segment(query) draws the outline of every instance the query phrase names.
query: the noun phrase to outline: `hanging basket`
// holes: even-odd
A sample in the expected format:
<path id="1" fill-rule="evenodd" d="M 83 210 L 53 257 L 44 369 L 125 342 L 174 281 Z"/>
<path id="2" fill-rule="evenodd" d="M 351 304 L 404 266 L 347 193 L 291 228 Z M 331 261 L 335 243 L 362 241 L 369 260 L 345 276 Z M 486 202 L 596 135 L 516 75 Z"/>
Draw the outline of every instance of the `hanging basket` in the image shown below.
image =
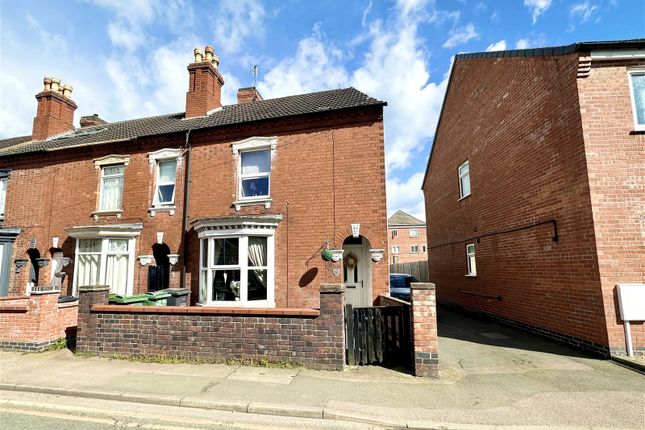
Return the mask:
<path id="1" fill-rule="evenodd" d="M 332 259 L 332 253 L 329 249 L 325 249 L 321 251 L 321 258 L 325 261 L 331 261 Z"/>

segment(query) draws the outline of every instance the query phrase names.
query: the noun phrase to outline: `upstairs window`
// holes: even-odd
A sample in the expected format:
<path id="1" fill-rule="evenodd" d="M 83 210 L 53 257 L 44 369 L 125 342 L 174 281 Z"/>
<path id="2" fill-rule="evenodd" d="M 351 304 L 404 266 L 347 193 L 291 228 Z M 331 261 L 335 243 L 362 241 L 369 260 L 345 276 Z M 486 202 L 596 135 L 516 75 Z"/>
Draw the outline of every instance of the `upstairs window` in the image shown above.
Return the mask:
<path id="1" fill-rule="evenodd" d="M 459 179 L 460 195 L 460 199 L 469 196 L 471 193 L 471 189 L 469 169 L 469 162 L 467 161 L 458 167 L 458 171 Z"/>
<path id="2" fill-rule="evenodd" d="M 645 70 L 635 70 L 629 72 L 629 78 L 631 92 L 633 116 L 636 130 L 645 130 Z"/>
<path id="3" fill-rule="evenodd" d="M 250 151 L 240 152 L 240 173 L 239 194 L 241 199 L 253 199 L 265 197 L 269 197 L 270 193 L 270 182 L 271 154 L 271 150 L 256 150 Z"/>
<path id="4" fill-rule="evenodd" d="M 476 269 L 475 248 L 474 244 L 466 244 L 467 267 L 467 272 L 466 276 L 476 276 Z"/>
<path id="5" fill-rule="evenodd" d="M 6 198 L 8 182 L 8 178 L 7 176 L 1 177 L 0 175 L 0 221 L 4 220 L 5 210 Z"/>
<path id="6" fill-rule="evenodd" d="M 397 229 L 393 229 L 392 232 L 392 238 L 393 238 L 397 237 L 398 232 Z"/>
<path id="7" fill-rule="evenodd" d="M 173 205 L 175 197 L 177 160 L 175 158 L 170 160 L 158 160 L 156 168 L 156 180 L 155 195 L 153 203 L 155 205 Z"/>
<path id="8" fill-rule="evenodd" d="M 411 253 L 415 253 L 415 254 L 419 252 L 419 248 L 418 245 L 411 245 L 410 247 L 410 251 Z"/>
<path id="9" fill-rule="evenodd" d="M 121 210 L 122 206 L 123 178 L 124 178 L 124 165 L 102 166 L 101 173 L 100 206 L 98 210 L 105 211 L 114 211 Z"/>
<path id="10" fill-rule="evenodd" d="M 410 229 L 409 233 L 409 237 L 418 237 L 418 230 L 416 229 Z"/>

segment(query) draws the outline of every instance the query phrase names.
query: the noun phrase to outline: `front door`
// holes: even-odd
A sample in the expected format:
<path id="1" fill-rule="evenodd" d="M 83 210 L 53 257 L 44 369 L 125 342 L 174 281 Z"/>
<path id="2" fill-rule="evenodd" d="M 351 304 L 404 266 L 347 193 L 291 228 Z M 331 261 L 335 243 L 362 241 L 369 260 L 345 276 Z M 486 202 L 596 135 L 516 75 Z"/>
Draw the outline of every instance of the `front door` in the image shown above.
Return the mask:
<path id="1" fill-rule="evenodd" d="M 347 244 L 343 246 L 343 279 L 346 289 L 346 302 L 354 307 L 363 307 L 371 305 L 371 282 L 369 258 L 368 259 L 364 244 Z"/>

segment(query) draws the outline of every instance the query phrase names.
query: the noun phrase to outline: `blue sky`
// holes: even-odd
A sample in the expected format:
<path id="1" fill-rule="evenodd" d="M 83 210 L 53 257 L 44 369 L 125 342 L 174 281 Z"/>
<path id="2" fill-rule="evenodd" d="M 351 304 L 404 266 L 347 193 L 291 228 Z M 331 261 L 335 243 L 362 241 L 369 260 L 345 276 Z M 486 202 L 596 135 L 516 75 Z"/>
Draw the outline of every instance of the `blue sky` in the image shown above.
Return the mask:
<path id="1" fill-rule="evenodd" d="M 623 39 L 645 37 L 645 0 L 435 0 L 358 0 L 282 1 L 234 0 L 212 1 L 161 0 L 82 0 L 58 2 L 32 0 L 27 2 L 0 0 L 0 137 L 30 134 L 36 107 L 34 95 L 41 90 L 43 76 L 55 76 L 75 87 L 72 96 L 79 106 L 75 117 L 95 113 L 110 121 L 183 111 L 187 86 L 187 65 L 192 59 L 192 48 L 212 44 L 221 59 L 220 69 L 225 77 L 223 103 L 234 103 L 237 88 L 253 84 L 251 69 L 254 64 L 261 66 L 257 86 L 265 98 L 351 86 L 389 103 L 385 113 L 388 213 L 400 208 L 423 218 L 423 200 L 420 187 L 453 56 L 461 52 L 553 46 L 582 41 Z"/>

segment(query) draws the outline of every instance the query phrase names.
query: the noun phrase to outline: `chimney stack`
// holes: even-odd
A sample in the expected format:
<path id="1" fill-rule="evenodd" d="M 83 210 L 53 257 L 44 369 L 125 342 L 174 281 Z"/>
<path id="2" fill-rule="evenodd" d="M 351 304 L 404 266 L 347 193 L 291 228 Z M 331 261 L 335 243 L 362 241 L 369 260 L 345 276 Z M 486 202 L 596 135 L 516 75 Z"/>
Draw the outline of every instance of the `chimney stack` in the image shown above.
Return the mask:
<path id="1" fill-rule="evenodd" d="M 106 124 L 107 124 L 107 121 L 103 120 L 104 119 L 100 118 L 98 114 L 92 114 L 94 115 L 82 116 L 80 119 L 80 127 L 82 128 L 99 125 Z"/>
<path id="2" fill-rule="evenodd" d="M 242 104 L 255 101 L 264 100 L 256 87 L 247 87 L 238 89 L 237 96 L 237 103 Z"/>
<path id="3" fill-rule="evenodd" d="M 219 57 L 215 54 L 212 46 L 206 46 L 204 50 L 204 56 L 199 48 L 195 48 L 194 53 L 194 62 L 188 65 L 189 77 L 189 88 L 186 97 L 186 118 L 205 116 L 214 109 L 221 107 L 221 88 L 224 83 L 223 77 L 218 70 L 219 62 Z"/>
<path id="4" fill-rule="evenodd" d="M 71 99 L 72 87 L 68 85 L 61 84 L 60 79 L 49 77 L 44 77 L 44 89 L 35 96 L 38 102 L 37 109 L 37 113 L 33 123 L 32 136 L 32 140 L 44 140 L 54 135 L 67 131 L 73 130 L 74 113 L 77 108 L 76 103 Z"/>

